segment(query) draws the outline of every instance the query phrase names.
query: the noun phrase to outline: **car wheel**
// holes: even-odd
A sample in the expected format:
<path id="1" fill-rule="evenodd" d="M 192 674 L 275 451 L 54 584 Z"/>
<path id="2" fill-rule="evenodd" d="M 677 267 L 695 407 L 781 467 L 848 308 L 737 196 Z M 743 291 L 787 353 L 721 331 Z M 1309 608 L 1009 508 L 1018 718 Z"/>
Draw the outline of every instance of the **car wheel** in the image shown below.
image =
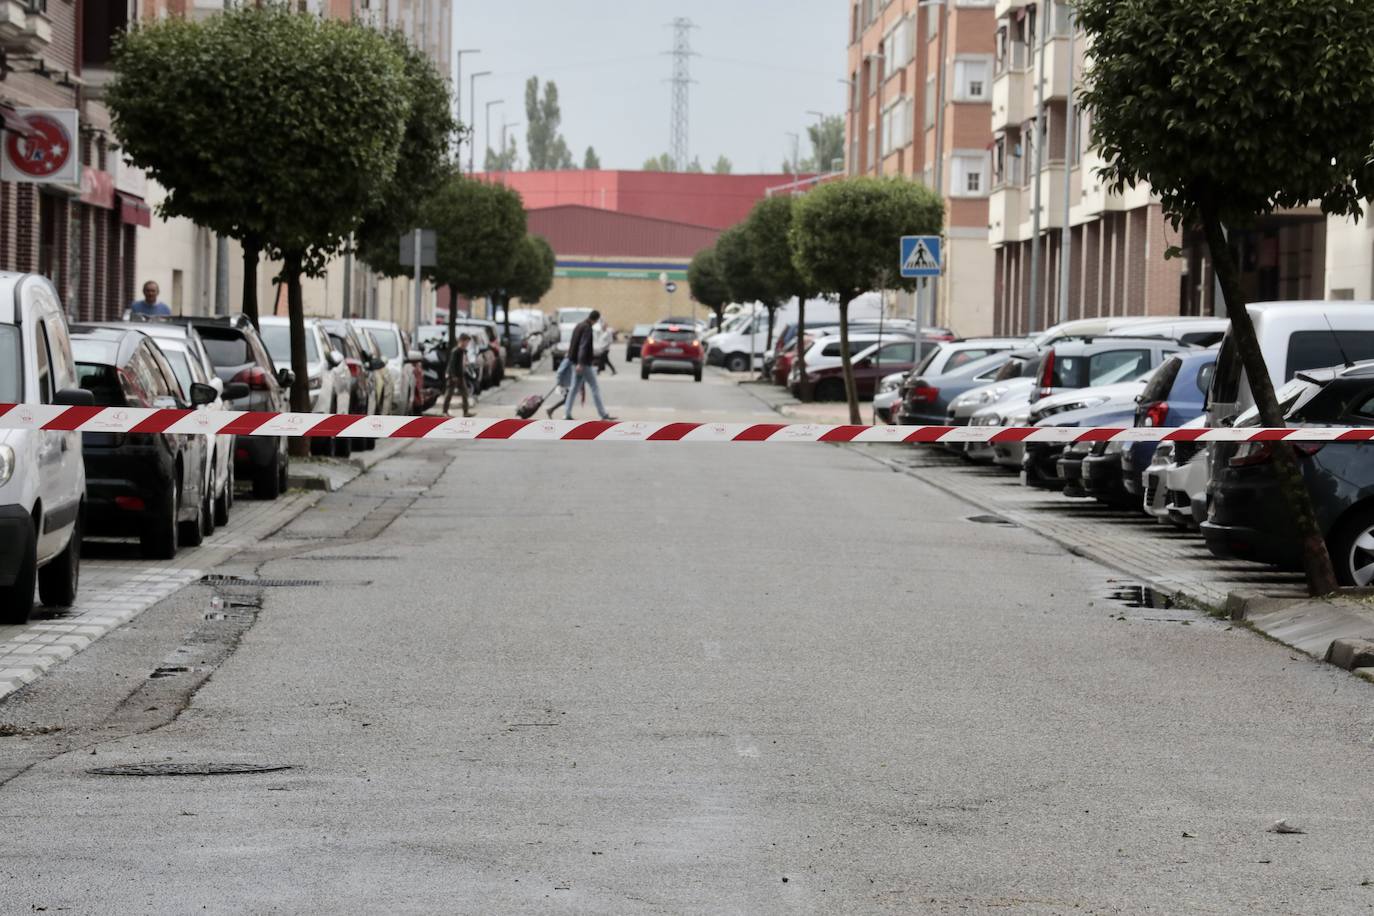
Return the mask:
<path id="1" fill-rule="evenodd" d="M 1331 554 L 1337 577 L 1341 584 L 1348 587 L 1368 587 L 1374 584 L 1374 507 L 1366 507 L 1355 512 L 1334 530 L 1329 540 Z"/>
<path id="2" fill-rule="evenodd" d="M 649 379 L 651 372 L 651 365 L 647 360 L 641 362 L 641 379 L 645 380 Z"/>
<path id="3" fill-rule="evenodd" d="M 200 507 L 197 512 L 197 516 L 193 521 L 180 523 L 180 540 L 182 544 L 191 547 L 197 547 L 203 542 L 205 535 L 205 518 L 207 509 L 209 505 L 208 499 L 203 498 Z"/>
<path id="4" fill-rule="evenodd" d="M 703 377 L 703 367 L 699 364 L 694 366 L 693 376 L 695 382 L 701 382 Z"/>
<path id="5" fill-rule="evenodd" d="M 220 495 L 214 500 L 213 511 L 213 520 L 215 525 L 223 526 L 228 524 L 230 510 L 232 506 L 233 491 L 235 482 L 233 467 L 231 463 L 225 486 Z"/>
<path id="6" fill-rule="evenodd" d="M 846 399 L 845 385 L 840 379 L 825 379 L 815 386 L 814 393 L 815 399 L 821 401 L 842 401 Z"/>
<path id="7" fill-rule="evenodd" d="M 179 547 L 179 528 L 177 517 L 179 502 L 179 483 L 174 479 L 168 488 L 161 494 L 160 505 L 146 520 L 147 528 L 140 537 L 142 555 L 148 559 L 173 559 Z"/>
<path id="8" fill-rule="evenodd" d="M 745 372 L 749 370 L 749 358 L 746 354 L 740 353 L 732 353 L 725 358 L 725 367 L 728 371 L 735 372 Z"/>
<path id="9" fill-rule="evenodd" d="M 278 481 L 278 489 L 279 493 L 286 493 L 289 488 L 289 458 L 284 458 L 277 471 Z"/>
<path id="10" fill-rule="evenodd" d="M 9 586 L 0 587 L 0 624 L 21 625 L 27 623 L 32 609 L 36 574 L 36 534 L 31 520 L 21 534 L 22 542 L 19 553 L 20 562 L 15 581 Z"/>
<path id="11" fill-rule="evenodd" d="M 79 586 L 84 507 L 78 512 L 69 543 L 64 551 L 38 572 L 38 590 L 41 603 L 48 607 L 68 607 L 75 604 Z"/>
<path id="12" fill-rule="evenodd" d="M 255 498 L 263 500 L 275 500 L 282 492 L 280 469 L 279 464 L 275 461 L 270 465 L 257 469 L 253 482 L 253 494 Z"/>

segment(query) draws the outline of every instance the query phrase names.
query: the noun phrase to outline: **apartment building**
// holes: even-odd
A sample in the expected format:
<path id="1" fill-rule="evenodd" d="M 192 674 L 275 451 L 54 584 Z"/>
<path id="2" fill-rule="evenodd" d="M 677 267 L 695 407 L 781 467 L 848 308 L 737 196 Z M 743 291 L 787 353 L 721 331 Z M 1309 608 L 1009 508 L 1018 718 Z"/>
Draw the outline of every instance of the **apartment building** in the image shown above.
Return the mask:
<path id="1" fill-rule="evenodd" d="M 990 128 L 995 25 L 994 0 L 859 0 L 851 5 L 848 82 L 851 96 L 846 125 L 846 168 L 850 175 L 903 175 L 938 189 L 946 203 L 946 270 L 932 311 L 935 323 L 949 325 L 965 336 L 992 332 L 994 320 L 994 257 L 988 242 L 988 199 L 991 179 Z M 916 305 L 908 296 L 902 299 L 908 311 Z"/>
<path id="2" fill-rule="evenodd" d="M 1114 193 L 1097 177 L 1104 162 L 1090 147 L 1091 120 L 1072 100 L 1085 75 L 1086 39 L 1074 26 L 1070 4 L 1054 0 L 997 0 L 992 91 L 992 150 L 989 237 L 995 256 L 995 332 L 1013 335 L 1039 329 L 1058 321 L 1084 317 L 1138 315 L 1211 315 L 1224 310 L 1216 294 L 1215 277 L 1201 233 L 1190 227 L 1174 231 L 1148 185 Z M 1321 298 L 1325 292 L 1327 222 L 1316 208 L 1283 212 L 1231 233 L 1250 299 Z M 1165 260 L 1166 250 L 1179 247 L 1183 257 Z"/>

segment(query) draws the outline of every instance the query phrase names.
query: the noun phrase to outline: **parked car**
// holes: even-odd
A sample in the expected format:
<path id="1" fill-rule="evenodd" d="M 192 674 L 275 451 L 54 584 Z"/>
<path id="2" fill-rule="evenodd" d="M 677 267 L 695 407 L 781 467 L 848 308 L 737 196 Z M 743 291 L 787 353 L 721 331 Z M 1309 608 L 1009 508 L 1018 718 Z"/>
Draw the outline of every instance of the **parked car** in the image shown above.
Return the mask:
<path id="1" fill-rule="evenodd" d="M 635 324 L 627 338 L 626 347 L 626 362 L 632 362 L 640 355 L 642 346 L 652 330 L 654 326 L 650 324 Z"/>
<path id="2" fill-rule="evenodd" d="M 567 354 L 567 348 L 571 340 L 573 328 L 588 317 L 593 309 L 587 308 L 563 308 L 556 311 L 556 323 L 558 330 L 558 335 L 552 348 L 552 367 L 555 371 Z"/>
<path id="3" fill-rule="evenodd" d="M 875 425 L 884 424 L 890 425 L 896 423 L 896 411 L 901 402 L 902 392 L 902 384 L 911 370 L 904 370 L 889 374 L 881 379 L 872 401 Z"/>
<path id="4" fill-rule="evenodd" d="M 1180 352 L 1167 359 L 1153 375 L 1140 397 L 1134 425 L 1140 427 L 1169 428 L 1182 426 L 1202 414 L 1218 354 L 1216 349 Z M 1120 454 L 1122 485 L 1126 493 L 1138 498 L 1144 493 L 1143 475 L 1152 462 L 1158 442 L 1136 442 L 1123 449 Z"/>
<path id="5" fill-rule="evenodd" d="M 325 414 L 338 414 L 349 405 L 351 399 L 352 377 L 347 367 L 344 354 L 335 348 L 320 320 L 308 318 L 304 320 L 304 344 L 311 412 Z M 270 316 L 259 318 L 259 329 L 264 343 L 276 364 L 288 366 L 292 364 L 290 344 L 290 325 L 289 318 Z M 332 454 L 339 457 L 348 457 L 352 451 L 352 439 L 338 437 L 312 440 L 312 450 L 317 454 Z"/>
<path id="6" fill-rule="evenodd" d="M 466 332 L 472 336 L 475 357 L 480 366 L 479 390 L 485 390 L 499 384 L 503 379 L 507 356 L 500 342 L 500 326 L 496 322 L 477 319 L 464 319 L 457 322 L 455 332 L 459 334 Z"/>
<path id="7" fill-rule="evenodd" d="M 1223 465 L 1212 464 L 1210 516 L 1201 527 L 1208 547 L 1217 557 L 1250 559 L 1291 568 L 1301 566 L 1301 544 L 1293 535 L 1293 520 L 1280 491 L 1273 460 L 1276 444 L 1271 441 L 1239 443 Z M 1374 585 L 1374 444 L 1346 442 L 1295 443 L 1301 472 L 1340 582 L 1350 587 Z M 1374 427 L 1374 362 L 1363 362 L 1344 368 L 1302 371 L 1277 393 L 1287 426 Z M 1258 411 L 1252 407 L 1234 421 L 1237 428 L 1260 426 Z"/>
<path id="8" fill-rule="evenodd" d="M 504 322 L 498 321 L 503 349 L 509 356 L 513 363 L 523 368 L 531 368 L 541 347 L 541 332 L 530 328 L 522 318 L 512 316 L 508 329 Z"/>
<path id="9" fill-rule="evenodd" d="M 318 319 L 333 350 L 341 354 L 349 376 L 348 399 L 338 412 L 364 416 L 380 414 L 381 393 L 378 389 L 376 373 L 384 369 L 385 362 L 379 358 L 375 358 L 368 352 L 358 331 L 347 321 L 340 319 Z M 352 437 L 348 440 L 351 448 L 362 451 L 375 447 L 375 438 Z"/>
<path id="10" fill-rule="evenodd" d="M 11 430 L 0 430 L 0 624 L 23 624 L 30 618 L 36 581 L 39 600 L 46 606 L 69 606 L 75 602 L 79 586 L 82 536 L 86 519 L 86 478 L 78 433 L 54 430 Z M 35 275 L 0 273 L 0 403 L 50 404 L 68 406 L 92 406 L 92 394 L 79 387 L 64 309 L 49 279 Z"/>
<path id="11" fill-rule="evenodd" d="M 352 324 L 363 347 L 364 356 L 370 361 L 374 390 L 376 394 L 376 413 L 380 415 L 391 414 L 394 397 L 392 391 L 392 380 L 387 359 L 377 338 L 370 329 L 359 326 L 355 320 Z"/>
<path id="12" fill-rule="evenodd" d="M 214 367 L 216 376 L 226 385 L 227 410 L 279 413 L 289 410 L 289 387 L 295 378 L 288 364 L 278 368 L 251 322 L 243 315 L 222 318 L 184 318 L 172 320 L 195 328 Z M 236 438 L 234 454 L 236 479 L 252 480 L 253 496 L 260 499 L 275 499 L 286 489 L 289 464 L 289 454 L 285 437 L 245 436 Z M 244 396 L 231 396 L 227 386 L 242 382 L 249 390 Z"/>
<path id="13" fill-rule="evenodd" d="M 1027 421 L 1032 426 L 1103 428 L 1116 426 L 1125 427 L 1133 425 L 1137 397 L 1145 388 L 1145 378 L 1118 384 L 1064 391 L 1034 405 Z M 1022 464 L 1022 481 L 1024 485 L 1062 491 L 1070 482 L 1062 474 L 1059 459 L 1068 449 L 1065 444 L 1036 441 L 1021 444 Z M 1076 481 L 1082 470 L 1081 461 L 1089 454 L 1089 446 L 1078 450 L 1076 459 L 1079 463 L 1073 469 Z"/>
<path id="14" fill-rule="evenodd" d="M 182 544 L 199 545 L 207 531 L 211 506 L 205 487 L 208 437 L 196 434 L 83 432 L 81 442 L 87 485 L 85 536 L 138 537 L 145 558 L 172 559 Z M 214 403 L 220 393 L 209 384 L 193 383 L 186 402 L 168 360 L 149 336 L 134 328 L 78 326 L 72 328 L 72 345 L 79 385 L 92 393 L 95 406 L 186 409 Z"/>
<path id="15" fill-rule="evenodd" d="M 381 355 L 387 362 L 386 370 L 389 377 L 389 409 L 384 412 L 396 415 L 414 414 L 417 403 L 416 368 L 421 359 L 419 352 L 411 349 L 408 338 L 398 325 L 392 322 L 369 319 L 354 319 L 354 324 L 372 334 L 380 348 Z"/>
<path id="16" fill-rule="evenodd" d="M 949 405 L 955 398 L 972 389 L 980 388 L 996 379 L 1011 358 L 1011 350 L 978 346 L 956 351 L 952 354 L 936 354 L 937 358 L 928 360 L 928 365 L 941 364 L 943 371 L 933 372 L 929 369 L 911 372 L 902 386 L 897 422 L 904 425 L 942 425 L 947 422 Z"/>
<path id="17" fill-rule="evenodd" d="M 704 351 L 699 331 L 695 326 L 672 323 L 660 323 L 654 327 L 643 343 L 641 357 L 641 379 L 648 379 L 652 373 L 659 371 L 691 372 L 696 382 L 702 381 L 704 361 Z"/>
<path id="18" fill-rule="evenodd" d="M 857 399 L 862 400 L 872 399 L 883 376 L 895 371 L 907 373 L 916 365 L 917 341 L 909 338 L 890 339 L 880 338 L 881 342 L 872 344 L 862 349 L 856 348 L 856 354 L 851 361 Z M 808 361 L 807 372 L 812 390 L 818 400 L 844 400 L 846 396 L 842 365 L 826 364 L 813 368 Z M 794 373 L 798 380 L 793 390 L 800 393 L 799 373 Z"/>
<path id="19" fill-rule="evenodd" d="M 1229 319 L 1209 317 L 1173 317 L 1161 319 L 1136 319 L 1125 325 L 1116 325 L 1100 336 L 1162 337 L 1195 347 L 1213 347 L 1220 344 L 1229 328 Z"/>
<path id="20" fill-rule="evenodd" d="M 199 407 L 205 410 L 223 410 L 227 401 L 235 397 L 245 397 L 250 392 L 246 384 L 237 382 L 227 385 L 218 377 L 198 332 L 192 326 L 150 320 L 133 326 L 152 337 L 171 367 L 181 388 L 181 399 L 189 403 L 191 387 L 196 384 L 209 385 L 217 390 L 217 398 Z M 234 500 L 235 483 L 233 458 L 236 436 L 209 436 L 210 459 L 206 464 L 205 490 L 209 494 L 210 506 L 208 533 L 216 527 L 227 523 Z"/>
<path id="21" fill-rule="evenodd" d="M 824 370 L 842 367 L 842 343 L 840 335 L 820 336 L 806 349 L 805 366 L 816 398 L 820 400 L 844 400 L 844 379 Z M 861 355 L 878 344 L 901 341 L 913 341 L 911 337 L 904 333 L 892 332 L 880 335 L 876 332 L 852 329 L 848 337 L 852 363 L 856 363 Z M 794 395 L 800 394 L 802 381 L 799 365 L 793 364 L 787 384 Z M 870 381 L 870 393 L 875 388 L 879 377 L 875 375 Z M 914 346 L 912 356 L 914 361 Z"/>

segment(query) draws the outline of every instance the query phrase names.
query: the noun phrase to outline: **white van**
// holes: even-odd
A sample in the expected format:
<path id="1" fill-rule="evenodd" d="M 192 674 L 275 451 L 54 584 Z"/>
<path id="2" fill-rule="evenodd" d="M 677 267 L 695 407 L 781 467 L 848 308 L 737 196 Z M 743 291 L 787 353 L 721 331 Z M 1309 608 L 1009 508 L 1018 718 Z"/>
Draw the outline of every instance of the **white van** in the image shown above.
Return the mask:
<path id="1" fill-rule="evenodd" d="M 33 602 L 36 579 L 41 602 L 48 607 L 73 605 L 78 590 L 85 481 L 81 434 L 77 432 L 37 430 L 0 430 L 0 624 L 27 623 Z M 92 406 L 92 393 L 79 387 L 65 315 L 56 292 L 46 277 L 0 272 L 0 403 L 14 403 Z"/>
<path id="2" fill-rule="evenodd" d="M 1247 306 L 1275 389 L 1302 371 L 1343 365 L 1346 361 L 1374 360 L 1374 302 L 1299 301 L 1254 303 Z M 1254 398 L 1232 335 L 1228 332 L 1222 343 L 1208 400 L 1207 417 L 1209 426 L 1224 425 L 1254 405 Z"/>

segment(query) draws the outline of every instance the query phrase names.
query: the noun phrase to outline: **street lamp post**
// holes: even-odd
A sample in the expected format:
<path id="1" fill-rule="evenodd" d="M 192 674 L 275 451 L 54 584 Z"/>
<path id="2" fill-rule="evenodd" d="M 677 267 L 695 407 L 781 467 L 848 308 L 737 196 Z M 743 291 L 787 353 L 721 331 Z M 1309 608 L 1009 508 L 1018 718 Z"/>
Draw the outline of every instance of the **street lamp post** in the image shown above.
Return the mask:
<path id="1" fill-rule="evenodd" d="M 461 90 L 462 70 L 462 59 L 464 55 L 480 53 L 480 49 L 461 49 L 456 51 L 455 78 L 454 86 L 455 92 L 455 107 L 454 116 L 456 121 L 461 122 L 462 118 L 462 94 Z M 461 131 L 455 143 L 455 157 L 461 169 Z"/>
<path id="2" fill-rule="evenodd" d="M 470 85 L 469 102 L 470 117 L 469 124 L 470 127 L 475 124 L 476 98 L 475 87 L 476 79 L 491 75 L 491 71 L 481 71 L 471 75 L 469 81 Z M 473 174 L 475 159 L 474 153 L 476 145 L 474 137 L 470 147 L 469 164 L 469 174 Z"/>
<path id="3" fill-rule="evenodd" d="M 491 134 L 490 125 L 490 118 L 492 106 L 504 105 L 504 100 L 495 100 L 485 103 L 484 149 L 489 150 Z M 485 169 L 485 155 L 484 157 L 484 171 Z"/>

